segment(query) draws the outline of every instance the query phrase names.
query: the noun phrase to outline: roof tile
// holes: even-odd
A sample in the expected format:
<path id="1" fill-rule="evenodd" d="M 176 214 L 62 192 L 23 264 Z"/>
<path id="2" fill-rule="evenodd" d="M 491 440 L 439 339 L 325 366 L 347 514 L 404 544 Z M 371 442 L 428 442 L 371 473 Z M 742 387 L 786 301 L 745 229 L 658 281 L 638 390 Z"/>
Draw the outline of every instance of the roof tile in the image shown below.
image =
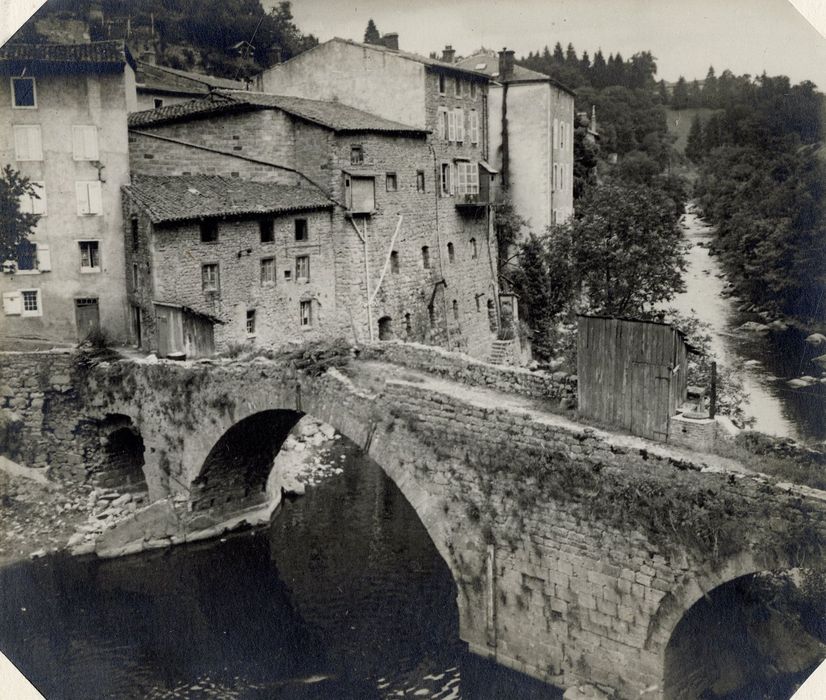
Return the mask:
<path id="1" fill-rule="evenodd" d="M 134 67 L 134 60 L 122 40 L 113 40 L 78 44 L 22 44 L 8 43 L 0 48 L 0 64 L 10 64 L 28 63 L 73 66 L 122 66 L 127 62 Z"/>

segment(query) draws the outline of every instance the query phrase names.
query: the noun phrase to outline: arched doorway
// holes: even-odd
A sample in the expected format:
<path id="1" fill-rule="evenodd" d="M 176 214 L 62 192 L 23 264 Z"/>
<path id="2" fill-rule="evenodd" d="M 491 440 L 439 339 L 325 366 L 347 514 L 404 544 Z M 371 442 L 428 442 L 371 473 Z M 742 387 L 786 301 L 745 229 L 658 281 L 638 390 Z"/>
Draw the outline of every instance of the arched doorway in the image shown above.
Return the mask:
<path id="1" fill-rule="evenodd" d="M 110 414 L 100 423 L 101 443 L 102 448 L 99 463 L 93 474 L 93 479 L 99 487 L 112 489 L 125 493 L 146 492 L 147 486 L 143 469 L 145 448 L 141 434 L 134 425 L 130 417 L 120 414 Z"/>
<path id="2" fill-rule="evenodd" d="M 385 316 L 380 318 L 378 322 L 379 332 L 379 340 L 392 340 L 394 337 L 392 322 L 392 318 L 389 316 Z"/>
<path id="3" fill-rule="evenodd" d="M 799 573 L 760 572 L 739 577 L 713 589 L 688 609 L 674 629 L 665 651 L 664 697 L 670 700 L 686 700 L 700 698 L 711 700 L 745 700 L 749 698 L 788 698 L 796 687 L 826 656 L 826 630 L 820 596 L 808 594 Z"/>

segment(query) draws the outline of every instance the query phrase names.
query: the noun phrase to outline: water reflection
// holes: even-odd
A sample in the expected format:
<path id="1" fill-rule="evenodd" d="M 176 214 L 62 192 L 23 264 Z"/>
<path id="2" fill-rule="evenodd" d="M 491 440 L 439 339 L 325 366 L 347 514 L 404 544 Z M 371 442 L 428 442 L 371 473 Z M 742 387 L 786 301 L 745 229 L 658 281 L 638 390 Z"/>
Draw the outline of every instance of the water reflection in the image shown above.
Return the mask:
<path id="1" fill-rule="evenodd" d="M 269 530 L 119 560 L 105 561 L 56 558 L 23 563 L 0 571 L 0 647 L 49 700 L 107 698 L 388 698 L 406 696 L 444 698 L 561 697 L 547 686 L 468 655 L 459 639 L 455 586 L 449 572 L 409 504 L 376 465 L 351 444 L 340 445 L 345 472 L 308 491 L 308 496 L 286 504 Z"/>
<path id="2" fill-rule="evenodd" d="M 706 246 L 712 239 L 711 230 L 692 211 L 684 216 L 684 229 L 691 246 L 688 257 L 689 267 L 685 276 L 687 290 L 676 298 L 673 305 L 683 313 L 694 312 L 712 327 L 712 348 L 724 363 L 737 369 L 743 378 L 745 391 L 750 395 L 745 412 L 756 419 L 754 429 L 770 434 L 808 441 L 826 440 L 826 386 L 821 384 L 801 389 L 792 389 L 785 384 L 786 380 L 805 374 L 820 376 L 820 370 L 810 359 L 822 353 L 804 342 L 805 335 L 793 329 L 762 335 L 737 330 L 744 322 L 755 317 L 737 312 L 735 302 L 723 295 L 724 283 L 718 261 L 709 254 Z"/>

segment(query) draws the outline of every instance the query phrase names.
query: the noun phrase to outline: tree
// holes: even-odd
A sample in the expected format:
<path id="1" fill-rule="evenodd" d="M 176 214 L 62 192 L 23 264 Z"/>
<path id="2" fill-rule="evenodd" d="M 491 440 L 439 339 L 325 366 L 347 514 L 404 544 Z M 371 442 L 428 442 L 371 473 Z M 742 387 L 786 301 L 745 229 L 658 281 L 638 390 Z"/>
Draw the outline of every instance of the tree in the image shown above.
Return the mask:
<path id="1" fill-rule="evenodd" d="M 22 249 L 31 247 L 27 240 L 39 219 L 39 215 L 22 212 L 20 206 L 21 198 L 27 197 L 40 198 L 29 178 L 23 176 L 7 164 L 3 169 L 0 179 L 0 262 L 7 260 L 16 260 Z"/>
<path id="2" fill-rule="evenodd" d="M 572 43 L 568 43 L 566 50 L 565 58 L 565 62 L 567 66 L 572 67 L 579 68 L 579 60 L 574 47 Z"/>
<path id="3" fill-rule="evenodd" d="M 661 104 L 667 106 L 670 102 L 670 97 L 665 80 L 661 79 L 658 84 L 658 94 L 659 100 Z"/>
<path id="4" fill-rule="evenodd" d="M 634 184 L 608 183 L 591 189 L 580 201 L 580 209 L 576 219 L 561 230 L 557 240 L 551 241 L 551 257 L 555 260 L 570 260 L 576 280 L 586 291 L 588 304 L 593 312 L 610 315 L 638 317 L 650 313 L 654 306 L 669 300 L 684 288 L 682 274 L 686 268 L 684 243 L 678 214 L 668 196 L 660 190 Z"/>
<path id="5" fill-rule="evenodd" d="M 368 20 L 368 22 L 364 36 L 364 43 L 371 44 L 380 44 L 380 34 L 372 18 Z"/>
<path id="6" fill-rule="evenodd" d="M 565 60 L 565 56 L 560 42 L 556 42 L 553 53 L 553 62 L 560 64 L 564 64 Z"/>
<path id="7" fill-rule="evenodd" d="M 704 145 L 702 123 L 699 114 L 695 114 L 692 120 L 685 149 L 685 154 L 692 162 L 697 163 L 702 157 Z"/>
<path id="8" fill-rule="evenodd" d="M 672 108 L 676 110 L 687 109 L 689 102 L 689 95 L 687 82 L 683 76 L 680 76 L 677 82 L 674 86 L 671 102 Z"/>
<path id="9" fill-rule="evenodd" d="M 719 106 L 718 81 L 713 66 L 710 66 L 705 79 L 702 92 L 702 98 L 703 106 L 711 108 L 715 108 Z"/>
<path id="10" fill-rule="evenodd" d="M 601 49 L 598 49 L 593 60 L 591 81 L 594 87 L 599 88 L 605 87 L 607 84 L 607 65 L 603 55 Z"/>

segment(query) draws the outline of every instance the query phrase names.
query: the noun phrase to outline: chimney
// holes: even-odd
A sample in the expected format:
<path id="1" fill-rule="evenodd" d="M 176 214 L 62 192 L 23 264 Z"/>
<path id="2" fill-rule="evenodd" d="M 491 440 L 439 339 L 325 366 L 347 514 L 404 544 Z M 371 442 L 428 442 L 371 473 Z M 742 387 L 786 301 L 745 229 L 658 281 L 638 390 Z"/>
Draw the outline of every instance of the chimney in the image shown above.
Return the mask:
<path id="1" fill-rule="evenodd" d="M 504 48 L 499 53 L 499 80 L 507 80 L 513 78 L 514 59 L 515 51 Z"/>
<path id="2" fill-rule="evenodd" d="M 455 58 L 455 51 L 451 45 L 446 45 L 443 51 L 442 57 L 442 61 L 446 63 L 453 63 Z"/>
<path id="3" fill-rule="evenodd" d="M 397 51 L 399 50 L 399 35 L 395 31 L 390 33 L 384 34 L 381 38 L 381 42 L 386 48 Z"/>

